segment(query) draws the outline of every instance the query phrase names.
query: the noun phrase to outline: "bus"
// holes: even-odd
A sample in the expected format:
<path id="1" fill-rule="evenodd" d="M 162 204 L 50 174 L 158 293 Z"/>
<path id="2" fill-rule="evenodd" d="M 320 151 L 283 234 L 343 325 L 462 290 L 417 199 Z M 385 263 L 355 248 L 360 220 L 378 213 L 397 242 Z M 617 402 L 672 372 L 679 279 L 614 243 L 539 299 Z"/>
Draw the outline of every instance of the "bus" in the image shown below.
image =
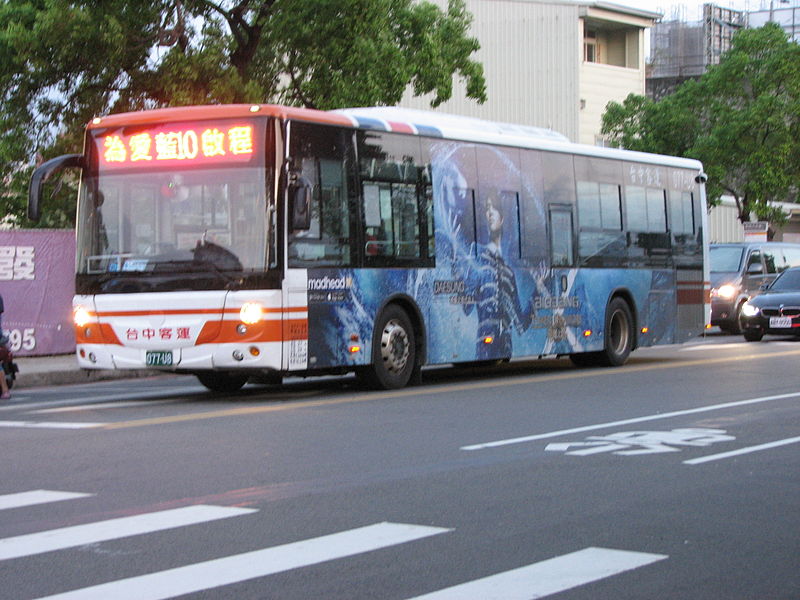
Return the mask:
<path id="1" fill-rule="evenodd" d="M 39 218 L 45 182 L 61 169 L 77 168 L 81 174 L 77 206 L 76 294 L 73 303 L 77 361 L 84 369 L 146 369 L 191 374 L 212 391 L 235 391 L 249 381 L 280 382 L 284 376 L 354 373 L 373 388 L 392 389 L 419 382 L 423 365 L 488 364 L 520 358 L 568 357 L 577 365 L 622 365 L 635 348 L 684 342 L 701 333 L 709 319 L 705 197 L 703 164 L 693 160 L 575 144 L 549 130 L 391 107 L 321 111 L 272 105 L 215 105 L 151 110 L 97 117 L 87 127 L 83 152 L 51 159 L 37 168 L 31 178 L 28 217 Z"/>

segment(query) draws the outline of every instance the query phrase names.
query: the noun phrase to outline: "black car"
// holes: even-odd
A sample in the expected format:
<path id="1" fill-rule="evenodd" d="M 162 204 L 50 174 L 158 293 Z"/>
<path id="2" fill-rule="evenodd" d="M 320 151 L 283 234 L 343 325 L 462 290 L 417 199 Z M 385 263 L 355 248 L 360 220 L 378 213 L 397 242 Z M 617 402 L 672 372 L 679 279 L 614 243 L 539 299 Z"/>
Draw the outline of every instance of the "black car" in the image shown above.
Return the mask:
<path id="1" fill-rule="evenodd" d="M 795 267 L 784 271 L 758 295 L 752 298 L 743 305 L 741 314 L 742 333 L 747 341 L 760 341 L 765 334 L 794 335 L 800 336 L 800 267 Z"/>

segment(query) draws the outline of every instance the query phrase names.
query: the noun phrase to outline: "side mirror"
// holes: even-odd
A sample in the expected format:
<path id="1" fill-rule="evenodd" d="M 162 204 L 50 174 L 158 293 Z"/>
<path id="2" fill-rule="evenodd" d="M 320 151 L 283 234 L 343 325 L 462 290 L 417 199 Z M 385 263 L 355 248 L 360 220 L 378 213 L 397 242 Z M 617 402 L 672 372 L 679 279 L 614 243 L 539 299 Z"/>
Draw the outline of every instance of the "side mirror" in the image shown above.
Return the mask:
<path id="1" fill-rule="evenodd" d="M 763 274 L 764 270 L 763 269 L 763 265 L 759 264 L 750 264 L 747 269 L 747 273 L 752 275 L 759 274 Z"/>
<path id="2" fill-rule="evenodd" d="M 311 226 L 311 213 L 312 189 L 307 180 L 301 177 L 296 182 L 290 185 L 289 189 L 291 216 L 291 226 L 293 230 L 308 230 Z"/>
<path id="3" fill-rule="evenodd" d="M 49 160 L 37 167 L 32 175 L 29 187 L 28 202 L 28 218 L 33 221 L 38 221 L 40 217 L 40 206 L 44 183 L 53 173 L 65 168 L 74 167 L 83 168 L 84 163 L 82 154 L 67 154 Z"/>

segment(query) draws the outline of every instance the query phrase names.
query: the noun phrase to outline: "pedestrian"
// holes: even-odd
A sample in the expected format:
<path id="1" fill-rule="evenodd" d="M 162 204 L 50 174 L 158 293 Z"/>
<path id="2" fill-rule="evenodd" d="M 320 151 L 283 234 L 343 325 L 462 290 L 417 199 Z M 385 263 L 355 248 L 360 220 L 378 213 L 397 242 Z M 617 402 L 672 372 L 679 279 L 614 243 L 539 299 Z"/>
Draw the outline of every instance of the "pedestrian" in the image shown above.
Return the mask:
<path id="1" fill-rule="evenodd" d="M 9 389 L 7 384 L 4 366 L 8 358 L 7 338 L 2 328 L 2 316 L 4 309 L 2 296 L 0 293 L 0 399 L 9 399 L 10 397 Z"/>

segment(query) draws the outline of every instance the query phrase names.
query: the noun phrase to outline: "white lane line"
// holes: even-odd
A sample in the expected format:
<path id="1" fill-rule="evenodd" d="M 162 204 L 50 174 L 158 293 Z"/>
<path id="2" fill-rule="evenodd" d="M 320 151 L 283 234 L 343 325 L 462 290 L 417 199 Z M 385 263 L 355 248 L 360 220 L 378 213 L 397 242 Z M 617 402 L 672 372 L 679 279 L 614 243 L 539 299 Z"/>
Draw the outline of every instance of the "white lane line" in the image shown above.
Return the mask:
<path id="1" fill-rule="evenodd" d="M 205 387 L 192 385 L 190 386 L 157 388 L 153 390 L 115 394 L 98 395 L 90 400 L 99 402 L 129 400 L 155 398 L 171 398 L 176 401 L 181 399 L 183 395 L 208 391 Z M 0 412 L 5 411 L 54 407 L 70 405 L 77 402 L 86 403 L 88 397 L 84 395 L 79 398 L 71 398 L 38 402 L 26 404 L 22 402 L 23 398 L 13 397 L 14 402 L 0 407 Z"/>
<path id="2" fill-rule="evenodd" d="M 93 404 L 86 404 L 66 406 L 28 411 L 31 414 L 52 414 L 77 411 L 96 410 L 122 408 L 134 406 L 139 407 L 151 406 L 176 403 L 176 400 L 134 400 L 130 401 L 104 402 Z"/>
<path id="3" fill-rule="evenodd" d="M 404 543 L 447 532 L 450 529 L 407 524 L 381 523 L 334 534 L 176 568 L 49 596 L 45 600 L 109 600 L 160 600 L 218 587 Z"/>
<path id="4" fill-rule="evenodd" d="M 16 508 L 67 500 L 94 496 L 94 494 L 68 492 L 45 490 L 34 490 L 30 491 L 4 495 L 0 495 L 0 510 Z"/>
<path id="5" fill-rule="evenodd" d="M 597 424 L 520 437 L 464 446 L 459 449 L 468 451 L 485 449 L 533 441 L 577 433 L 662 419 L 707 412 L 791 398 L 800 396 L 800 392 L 792 393 L 757 398 L 671 412 Z"/>
<path id="6" fill-rule="evenodd" d="M 791 444 L 800 442 L 800 437 L 794 437 L 744 448 L 726 452 L 683 461 L 683 464 L 694 465 L 728 458 L 741 455 Z"/>
<path id="7" fill-rule="evenodd" d="M 43 421 L 39 422 L 33 421 L 0 421 L 0 427 L 11 428 L 36 428 L 59 429 L 81 429 L 104 427 L 108 423 L 100 423 L 94 422 L 90 423 L 60 422 L 47 422 Z"/>
<path id="8" fill-rule="evenodd" d="M 664 555 L 591 547 L 585 549 L 477 580 L 416 597 L 412 600 L 528 600 L 540 598 L 650 564 L 668 558 Z"/>
<path id="9" fill-rule="evenodd" d="M 741 342 L 739 343 L 711 343 L 697 344 L 679 348 L 678 352 L 687 352 L 707 350 L 714 350 L 735 349 L 743 347 L 752 347 L 752 342 Z"/>
<path id="10" fill-rule="evenodd" d="M 0 540 L 0 560 L 6 560 L 137 535 L 253 513 L 257 509 L 249 509 L 203 505 L 195 505 L 186 507 L 114 519 L 13 537 Z"/>

